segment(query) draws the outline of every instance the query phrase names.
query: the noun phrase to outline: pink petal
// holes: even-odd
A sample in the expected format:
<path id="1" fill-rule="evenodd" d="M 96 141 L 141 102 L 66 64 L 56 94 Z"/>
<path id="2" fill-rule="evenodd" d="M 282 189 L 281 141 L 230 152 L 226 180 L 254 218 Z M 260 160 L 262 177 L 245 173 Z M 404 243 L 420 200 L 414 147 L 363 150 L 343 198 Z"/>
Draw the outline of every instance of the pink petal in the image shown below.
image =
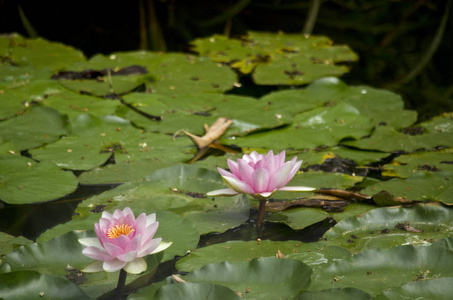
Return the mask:
<path id="1" fill-rule="evenodd" d="M 266 161 L 266 165 L 265 168 L 270 172 L 268 173 L 273 174 L 278 167 L 278 166 L 275 162 L 274 156 L 272 150 L 270 150 L 266 156 L 265 161 Z"/>
<path id="2" fill-rule="evenodd" d="M 227 161 L 229 168 L 231 172 L 231 173 L 236 175 L 239 174 L 238 163 L 232 160 L 228 159 Z"/>
<path id="3" fill-rule="evenodd" d="M 135 218 L 134 215 L 133 211 L 128 207 L 124 208 L 122 212 L 124 216 L 126 216 L 130 215 Z"/>
<path id="4" fill-rule="evenodd" d="M 146 227 L 147 221 L 147 217 L 145 213 L 141 213 L 137 218 L 133 227 L 134 227 L 135 231 L 135 235 L 143 235 L 143 233 Z"/>
<path id="5" fill-rule="evenodd" d="M 285 159 L 286 153 L 284 149 L 278 156 L 279 156 L 279 164 L 280 166 L 284 164 L 285 163 Z"/>
<path id="6" fill-rule="evenodd" d="M 83 254 L 88 257 L 92 258 L 96 260 L 105 261 L 109 261 L 114 259 L 115 258 L 111 256 L 103 249 L 101 249 L 96 247 L 90 246 L 91 247 L 87 247 L 82 250 L 82 254 Z"/>
<path id="7" fill-rule="evenodd" d="M 99 221 L 99 226 L 100 232 L 104 233 L 103 234 L 107 233 L 107 232 L 110 227 L 111 220 L 110 219 L 102 218 Z"/>
<path id="8" fill-rule="evenodd" d="M 238 193 L 238 192 L 230 188 L 225 188 L 227 189 L 222 189 L 211 191 L 206 194 L 208 196 L 221 196 L 223 195 L 228 196 L 237 195 Z"/>
<path id="9" fill-rule="evenodd" d="M 236 191 L 240 193 L 250 194 L 254 194 L 255 192 L 248 184 L 244 182 L 231 177 L 222 177 L 226 184 L 231 188 Z"/>
<path id="10" fill-rule="evenodd" d="M 295 158 L 296 160 L 297 158 L 296 156 L 291 162 L 292 164 L 294 160 L 294 162 L 293 166 L 292 166 L 290 171 L 284 183 L 285 186 L 290 180 L 292 180 L 295 175 L 299 170 L 302 163 L 302 161 L 299 161 L 295 162 Z"/>
<path id="11" fill-rule="evenodd" d="M 104 248 L 109 255 L 116 258 L 117 257 L 120 255 L 124 254 L 125 252 L 122 248 L 114 244 L 108 242 L 104 244 Z"/>
<path id="12" fill-rule="evenodd" d="M 250 167 L 248 163 L 243 160 L 240 160 L 238 163 L 239 174 L 238 179 L 245 182 L 246 183 L 251 186 L 252 184 L 253 186 L 253 177 L 254 169 L 251 167 Z"/>
<path id="13" fill-rule="evenodd" d="M 148 242 L 155 234 L 158 228 L 159 224 L 159 222 L 155 222 L 153 223 L 147 227 L 146 228 L 142 237 L 140 245 L 140 248 L 142 248 L 144 244 L 148 243 Z"/>
<path id="14" fill-rule="evenodd" d="M 158 247 L 162 239 L 161 238 L 158 238 L 150 240 L 147 244 L 146 244 L 142 246 L 140 250 L 137 254 L 137 257 L 141 257 L 145 256 L 149 254 Z"/>
<path id="15" fill-rule="evenodd" d="M 286 162 L 278 169 L 276 171 L 272 176 L 269 186 L 269 190 L 273 190 L 282 186 L 284 186 L 286 180 L 289 173 L 291 169 L 291 164 L 290 162 Z"/>
<path id="16" fill-rule="evenodd" d="M 229 177 L 237 179 L 240 179 L 237 176 L 223 169 L 219 168 L 218 169 L 217 167 L 218 171 L 222 177 Z"/>
<path id="17" fill-rule="evenodd" d="M 124 217 L 124 216 L 123 212 L 119 209 L 116 209 L 113 214 L 112 217 L 112 219 L 119 219 Z"/>
<path id="18" fill-rule="evenodd" d="M 124 269 L 127 273 L 134 274 L 138 274 L 143 272 L 146 271 L 147 267 L 147 265 L 146 261 L 142 258 L 137 258 L 132 261 L 126 264 L 126 265 L 124 268 Z"/>
<path id="19" fill-rule="evenodd" d="M 140 235 L 136 235 L 129 243 L 126 247 L 124 252 L 137 251 L 140 249 L 142 242 L 142 236 Z"/>
<path id="20" fill-rule="evenodd" d="M 111 261 L 107 261 L 103 263 L 103 269 L 108 272 L 113 272 L 121 270 L 122 268 L 126 266 L 127 262 L 124 262 L 120 260 L 116 259 L 115 259 Z"/>
<path id="21" fill-rule="evenodd" d="M 120 248 L 124 251 L 131 242 L 131 238 L 125 235 L 121 235 L 116 238 L 108 239 L 108 240 L 104 242 L 104 248 L 106 244 L 112 244 L 119 247 Z"/>
<path id="22" fill-rule="evenodd" d="M 255 191 L 255 193 L 269 192 L 268 188 L 270 179 L 270 177 L 269 172 L 265 169 L 261 168 L 256 170 L 253 175 L 253 181 L 254 185 L 253 188 Z"/>

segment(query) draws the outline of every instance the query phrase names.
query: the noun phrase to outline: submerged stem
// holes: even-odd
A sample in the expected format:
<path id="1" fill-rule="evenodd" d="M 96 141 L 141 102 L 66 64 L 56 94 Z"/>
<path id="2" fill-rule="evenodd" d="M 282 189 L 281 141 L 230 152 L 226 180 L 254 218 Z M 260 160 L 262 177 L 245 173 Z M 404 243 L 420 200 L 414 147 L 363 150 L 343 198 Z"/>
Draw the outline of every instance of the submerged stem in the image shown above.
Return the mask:
<path id="1" fill-rule="evenodd" d="M 120 272 L 117 287 L 116 289 L 118 294 L 118 299 L 122 299 L 124 288 L 126 280 L 127 272 L 123 269 L 120 270 Z"/>
<path id="2" fill-rule="evenodd" d="M 265 210 L 266 200 L 260 200 L 258 216 L 256 224 L 259 230 L 260 228 L 261 230 L 261 226 L 264 218 L 264 214 Z"/>

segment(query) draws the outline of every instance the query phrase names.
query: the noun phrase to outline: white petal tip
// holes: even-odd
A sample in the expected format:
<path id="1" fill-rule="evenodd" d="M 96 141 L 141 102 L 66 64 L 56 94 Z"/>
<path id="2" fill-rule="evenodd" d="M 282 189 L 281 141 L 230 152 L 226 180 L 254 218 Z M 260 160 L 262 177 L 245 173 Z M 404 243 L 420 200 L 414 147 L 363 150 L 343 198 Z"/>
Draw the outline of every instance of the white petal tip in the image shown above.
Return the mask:
<path id="1" fill-rule="evenodd" d="M 228 189 L 225 189 L 215 190 L 207 193 L 206 195 L 209 196 L 233 196 L 238 194 L 238 192 L 237 192 L 232 189 L 226 188 Z"/>
<path id="2" fill-rule="evenodd" d="M 171 246 L 172 244 L 172 242 L 161 242 L 157 248 L 149 254 L 154 254 L 165 250 Z"/>
<path id="3" fill-rule="evenodd" d="M 317 189 L 317 188 L 301 186 L 286 186 L 278 189 L 279 191 L 296 192 L 304 192 L 313 191 Z"/>

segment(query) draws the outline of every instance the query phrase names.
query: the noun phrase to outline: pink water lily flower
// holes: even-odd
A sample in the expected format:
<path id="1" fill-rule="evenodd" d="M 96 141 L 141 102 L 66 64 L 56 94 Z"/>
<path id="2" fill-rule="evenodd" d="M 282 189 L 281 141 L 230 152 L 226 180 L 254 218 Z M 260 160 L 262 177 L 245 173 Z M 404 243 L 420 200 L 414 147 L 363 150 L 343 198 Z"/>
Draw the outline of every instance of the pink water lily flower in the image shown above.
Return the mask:
<path id="1" fill-rule="evenodd" d="M 127 207 L 122 211 L 118 209 L 112 214 L 104 211 L 98 223 L 94 226 L 97 237 L 79 239 L 80 243 L 87 247 L 83 249 L 82 253 L 86 256 L 97 260 L 86 267 L 83 271 L 88 272 L 95 272 L 104 270 L 108 272 L 113 272 L 122 269 L 129 273 L 136 274 L 143 272 L 147 269 L 147 264 L 143 257 L 147 255 L 157 253 L 164 250 L 172 244 L 163 242 L 161 238 L 153 238 L 158 228 L 159 223 L 156 221 L 156 214 L 147 215 L 144 213 L 140 214 L 136 219 L 131 209 Z"/>
<path id="2" fill-rule="evenodd" d="M 230 188 L 217 190 L 207 193 L 208 196 L 229 195 L 235 195 L 240 193 L 252 195 L 255 199 L 262 200 L 268 198 L 277 191 L 290 191 L 294 192 L 305 191 L 313 191 L 315 188 L 300 186 L 285 186 L 294 176 L 298 171 L 303 161 L 298 161 L 296 156 L 290 161 L 285 162 L 285 151 L 282 151 L 280 154 L 274 155 L 272 150 L 266 155 L 258 154 L 255 150 L 249 155 L 245 155 L 236 162 L 231 160 L 227 161 L 231 173 L 218 167 L 218 170 L 224 181 Z"/>

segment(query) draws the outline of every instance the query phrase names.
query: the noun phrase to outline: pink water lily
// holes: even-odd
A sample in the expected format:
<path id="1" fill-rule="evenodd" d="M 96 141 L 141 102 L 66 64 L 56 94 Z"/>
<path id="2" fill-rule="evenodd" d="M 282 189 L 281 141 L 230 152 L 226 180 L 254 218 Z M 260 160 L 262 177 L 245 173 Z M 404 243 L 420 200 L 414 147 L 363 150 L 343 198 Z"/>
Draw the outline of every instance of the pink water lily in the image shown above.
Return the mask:
<path id="1" fill-rule="evenodd" d="M 108 272 L 112 272 L 124 269 L 127 273 L 137 274 L 147 270 L 147 264 L 143 257 L 147 255 L 157 253 L 164 250 L 172 244 L 163 242 L 161 238 L 153 238 L 158 228 L 159 223 L 156 221 L 156 214 L 147 215 L 144 213 L 140 214 L 136 219 L 131 209 L 127 207 L 122 211 L 118 209 L 112 214 L 108 212 L 103 212 L 99 222 L 94 226 L 97 237 L 79 239 L 79 242 L 87 247 L 83 249 L 82 253 L 87 256 L 96 260 L 82 271 L 89 272 L 95 272 L 104 270 Z"/>
<path id="2" fill-rule="evenodd" d="M 227 160 L 230 172 L 220 168 L 218 170 L 224 181 L 230 188 L 217 190 L 207 193 L 208 196 L 247 194 L 251 195 L 258 200 L 262 200 L 268 198 L 277 191 L 290 191 L 294 192 L 305 191 L 313 191 L 315 188 L 300 186 L 285 186 L 295 175 L 298 171 L 303 161 L 298 161 L 296 156 L 290 161 L 285 162 L 285 151 L 282 151 L 280 154 L 274 155 L 272 150 L 266 155 L 259 154 L 254 150 L 250 155 L 246 155 L 236 161 Z"/>

